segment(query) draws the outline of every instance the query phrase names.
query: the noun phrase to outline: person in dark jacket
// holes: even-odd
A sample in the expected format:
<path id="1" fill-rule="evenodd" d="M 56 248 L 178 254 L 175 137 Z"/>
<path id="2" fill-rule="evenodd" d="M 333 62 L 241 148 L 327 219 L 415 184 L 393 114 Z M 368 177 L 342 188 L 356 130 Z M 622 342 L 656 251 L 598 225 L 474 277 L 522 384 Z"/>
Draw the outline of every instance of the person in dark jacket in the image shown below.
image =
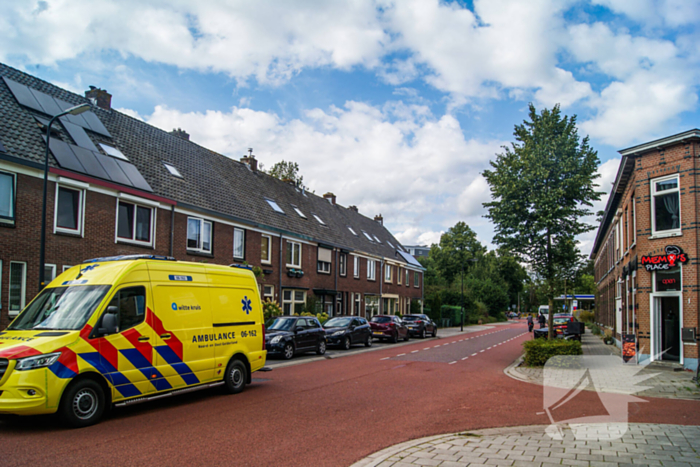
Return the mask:
<path id="1" fill-rule="evenodd" d="M 546 319 L 544 315 L 545 314 L 540 314 L 538 318 L 538 321 L 540 325 L 540 329 L 544 328 L 545 327 Z"/>
<path id="2" fill-rule="evenodd" d="M 528 315 L 527 319 L 528 331 L 528 332 L 532 332 L 533 330 L 534 324 L 533 319 L 531 315 Z"/>

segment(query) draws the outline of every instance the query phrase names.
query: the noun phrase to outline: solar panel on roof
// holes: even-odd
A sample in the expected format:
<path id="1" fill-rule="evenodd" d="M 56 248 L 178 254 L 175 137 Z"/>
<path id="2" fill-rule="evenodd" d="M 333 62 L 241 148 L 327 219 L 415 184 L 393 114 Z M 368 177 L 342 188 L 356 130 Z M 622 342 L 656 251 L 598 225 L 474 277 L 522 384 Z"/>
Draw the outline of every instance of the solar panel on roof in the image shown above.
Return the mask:
<path id="1" fill-rule="evenodd" d="M 102 166 L 108 175 L 110 180 L 123 185 L 132 186 L 132 184 L 128 177 L 124 174 L 123 170 L 117 165 L 117 161 L 112 158 L 98 153 L 94 153 L 98 161 Z"/>
<path id="2" fill-rule="evenodd" d="M 78 159 L 84 168 L 87 175 L 107 180 L 111 180 L 109 176 L 97 159 L 94 152 L 78 146 L 71 146 L 71 148 Z"/>
<path id="3" fill-rule="evenodd" d="M 105 127 L 97 116 L 93 112 L 89 111 L 81 114 L 89 126 L 90 130 L 110 138 L 112 137 L 108 130 Z"/>
<path id="4" fill-rule="evenodd" d="M 51 152 L 57 161 L 60 167 L 78 172 L 85 173 L 85 170 L 68 144 L 56 138 L 50 138 L 50 142 L 49 147 Z"/>
<path id="5" fill-rule="evenodd" d="M 95 145 L 89 137 L 83 128 L 70 122 L 64 121 L 62 124 L 76 144 L 81 147 L 85 148 L 91 151 L 99 151 Z"/>
<path id="6" fill-rule="evenodd" d="M 147 191 L 153 191 L 151 187 L 133 164 L 120 160 L 116 160 L 117 164 L 119 165 L 131 182 L 134 187 Z"/>
<path id="7" fill-rule="evenodd" d="M 403 258 L 406 262 L 414 266 L 421 267 L 422 269 L 422 265 L 411 255 L 402 251 L 399 251 L 399 253 Z"/>
<path id="8" fill-rule="evenodd" d="M 51 96 L 35 89 L 29 87 L 29 89 L 36 99 L 42 108 L 44 113 L 53 116 L 60 114 L 62 110 Z"/>
<path id="9" fill-rule="evenodd" d="M 44 111 L 34 96 L 31 92 L 28 87 L 15 81 L 9 79 L 5 77 L 3 77 L 6 84 L 14 96 L 20 104 L 42 112 Z"/>
<path id="10" fill-rule="evenodd" d="M 81 114 L 77 115 L 72 115 L 68 114 L 60 118 L 61 121 L 68 121 L 83 128 L 89 128 L 89 126 Z M 74 105 L 56 98 L 53 98 L 62 111 L 68 110 L 69 108 L 74 107 Z"/>

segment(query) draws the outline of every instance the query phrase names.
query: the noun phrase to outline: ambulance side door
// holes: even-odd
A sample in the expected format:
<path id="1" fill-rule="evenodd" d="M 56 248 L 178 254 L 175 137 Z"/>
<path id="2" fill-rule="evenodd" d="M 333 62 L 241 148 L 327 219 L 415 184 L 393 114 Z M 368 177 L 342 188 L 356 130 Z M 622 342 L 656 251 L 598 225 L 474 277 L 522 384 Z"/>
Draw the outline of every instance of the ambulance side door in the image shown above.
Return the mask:
<path id="1" fill-rule="evenodd" d="M 221 376 L 220 370 L 225 369 L 229 359 L 233 354 L 239 351 L 247 355 L 251 351 L 260 349 L 260 340 L 263 332 L 260 325 L 255 318 L 261 312 L 256 309 L 258 305 L 254 299 L 257 293 L 252 288 L 216 286 L 210 288 L 210 293 L 212 308 L 212 317 L 213 329 L 217 339 L 215 349 L 217 376 Z M 252 348 L 256 342 L 257 348 Z"/>

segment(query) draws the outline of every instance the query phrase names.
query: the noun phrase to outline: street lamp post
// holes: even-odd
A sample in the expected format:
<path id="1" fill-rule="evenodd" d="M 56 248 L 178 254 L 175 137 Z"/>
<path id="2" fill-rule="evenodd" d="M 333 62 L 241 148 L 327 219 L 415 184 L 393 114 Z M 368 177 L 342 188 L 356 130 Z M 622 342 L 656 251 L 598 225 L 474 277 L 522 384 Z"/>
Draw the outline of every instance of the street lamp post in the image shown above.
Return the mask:
<path id="1" fill-rule="evenodd" d="M 460 332 L 463 332 L 464 322 L 464 283 L 463 279 L 464 271 L 464 259 L 461 263 L 461 317 Z M 470 258 L 465 261 L 475 262 L 478 260 L 475 258 Z"/>
<path id="2" fill-rule="evenodd" d="M 59 118 L 66 115 L 78 115 L 92 108 L 89 104 L 85 103 L 70 108 L 52 117 L 47 125 L 45 157 L 44 166 L 43 195 L 41 222 L 41 231 L 39 269 L 39 289 L 41 290 L 45 285 L 45 248 L 46 226 L 47 185 L 48 180 L 49 156 L 51 128 L 54 121 Z"/>

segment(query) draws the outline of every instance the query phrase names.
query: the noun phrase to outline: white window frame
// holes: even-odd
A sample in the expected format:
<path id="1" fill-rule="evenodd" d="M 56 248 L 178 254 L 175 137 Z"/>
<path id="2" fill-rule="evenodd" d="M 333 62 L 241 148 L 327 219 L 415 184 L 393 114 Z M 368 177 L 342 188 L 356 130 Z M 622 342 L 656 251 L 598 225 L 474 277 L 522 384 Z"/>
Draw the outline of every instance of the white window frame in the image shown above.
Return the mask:
<path id="1" fill-rule="evenodd" d="M 397 267 L 397 285 L 402 285 L 402 272 L 403 272 L 400 267 Z"/>
<path id="2" fill-rule="evenodd" d="M 193 251 L 202 253 L 211 254 L 213 249 L 213 222 L 200 218 L 188 216 L 187 221 L 186 250 Z M 189 225 L 190 221 L 199 222 L 200 226 L 200 236 L 199 243 L 197 247 L 189 247 Z M 204 248 L 204 227 L 205 223 L 209 225 L 209 231 L 210 235 L 209 242 L 209 248 L 208 250 Z"/>
<path id="3" fill-rule="evenodd" d="M 338 260 L 339 264 L 339 275 L 344 277 L 347 276 L 347 254 L 343 253 L 340 253 L 339 256 Z"/>
<path id="4" fill-rule="evenodd" d="M 347 226 L 348 230 L 355 236 L 359 236 L 358 235 L 355 231 L 351 226 Z"/>
<path id="5" fill-rule="evenodd" d="M 62 268 L 62 272 L 64 272 L 68 270 L 74 266 L 72 265 L 63 265 Z"/>
<path id="6" fill-rule="evenodd" d="M 8 272 L 8 316 L 13 317 L 17 316 L 24 308 L 26 304 L 26 288 L 27 266 L 27 262 L 15 261 L 10 261 L 10 268 Z M 19 310 L 14 310 L 14 311 L 10 309 L 10 303 L 13 297 L 11 287 L 11 273 L 13 264 L 21 264 L 23 267 L 23 272 L 21 288 L 20 305 Z"/>
<path id="7" fill-rule="evenodd" d="M 263 234 L 260 238 L 266 238 L 268 239 L 268 243 L 267 254 L 268 259 L 266 260 L 262 258 L 262 247 L 261 250 L 261 263 L 264 264 L 271 264 L 272 260 L 272 236 Z M 262 240 L 261 242 L 261 248 L 262 246 Z"/>
<path id="8" fill-rule="evenodd" d="M 650 189 L 651 197 L 651 221 L 652 237 L 660 237 L 681 235 L 682 231 L 682 212 L 680 186 L 680 174 L 674 174 L 669 176 L 661 177 L 650 180 L 651 185 Z M 678 193 L 679 208 L 678 217 L 678 228 L 669 230 L 657 231 L 655 223 L 656 217 L 655 213 L 656 203 L 656 197 L 665 195 L 674 192 Z M 677 179 L 677 187 L 674 189 L 667 190 L 657 193 L 656 188 L 656 183 L 667 181 L 668 180 Z"/>
<path id="9" fill-rule="evenodd" d="M 324 221 L 316 214 L 311 213 L 313 214 L 312 215 L 317 221 L 320 224 L 325 226 L 326 225 Z"/>
<path id="10" fill-rule="evenodd" d="M 407 268 L 405 271 L 405 285 L 408 287 L 410 287 L 409 274 L 410 271 Z"/>
<path id="11" fill-rule="evenodd" d="M 416 288 L 420 288 L 420 280 L 419 282 L 420 277 L 418 272 L 416 271 L 414 271 L 414 287 Z"/>
<path id="12" fill-rule="evenodd" d="M 44 268 L 45 266 L 45 271 L 47 268 L 51 270 L 51 274 L 50 277 L 47 277 L 45 272 L 45 284 L 48 284 L 57 277 L 57 267 L 55 264 L 51 264 L 45 263 Z"/>
<path id="13" fill-rule="evenodd" d="M 376 280 L 376 261 L 371 259 L 367 259 L 367 279 L 372 281 Z"/>
<path id="14" fill-rule="evenodd" d="M 16 209 L 17 187 L 17 176 L 15 173 L 4 171 L 0 171 L 0 174 L 10 176 L 12 179 L 12 188 L 10 204 L 10 209 L 11 215 L 8 217 L 0 217 L 0 223 L 14 225 L 16 218 Z"/>
<path id="15" fill-rule="evenodd" d="M 285 254 L 285 258 L 290 257 L 292 262 L 286 262 L 286 266 L 292 268 L 302 268 L 302 244 L 288 239 L 287 238 L 286 243 L 287 252 Z M 298 250 L 298 263 L 294 263 L 295 250 Z M 291 247 L 291 256 L 289 253 Z"/>
<path id="16" fill-rule="evenodd" d="M 360 277 L 360 258 L 357 256 L 353 256 L 353 258 L 354 278 L 359 279 Z"/>
<path id="17" fill-rule="evenodd" d="M 184 179 L 184 178 L 176 166 L 168 162 L 163 161 L 163 163 L 167 171 L 172 175 L 179 178 Z"/>
<path id="18" fill-rule="evenodd" d="M 275 286 L 266 284 L 262 286 L 262 294 L 263 300 L 268 299 L 273 302 L 275 301 L 275 297 L 274 292 Z M 267 291 L 268 287 L 270 290 L 269 294 Z"/>
<path id="19" fill-rule="evenodd" d="M 265 199 L 268 204 L 274 211 L 279 213 L 282 214 L 287 214 L 282 209 L 277 202 L 271 199 L 267 198 L 265 198 Z"/>
<path id="20" fill-rule="evenodd" d="M 632 201 L 631 206 L 632 212 L 631 217 L 632 215 L 632 243 L 630 247 L 631 248 L 632 248 L 637 245 L 636 244 L 637 229 L 636 228 L 636 203 L 635 194 L 633 194 L 632 197 Z"/>
<path id="21" fill-rule="evenodd" d="M 283 315 L 289 316 L 294 314 L 294 305 L 299 303 L 306 304 L 307 292 L 303 290 L 293 289 L 282 289 L 282 294 L 281 298 Z M 303 301 L 296 300 L 296 292 L 301 292 L 303 295 Z M 286 300 L 285 296 L 286 291 L 290 293 L 290 300 Z M 285 309 L 285 305 L 289 305 L 289 314 L 287 314 Z"/>
<path id="22" fill-rule="evenodd" d="M 232 254 L 234 259 L 238 259 L 241 260 L 245 259 L 246 241 L 246 234 L 245 230 L 240 228 L 234 227 L 233 232 L 233 249 Z M 237 233 L 241 241 L 241 254 L 237 255 L 236 252 L 236 243 Z"/>
<path id="23" fill-rule="evenodd" d="M 385 283 L 392 283 L 393 268 L 390 264 L 386 263 L 385 266 L 384 277 Z"/>
<path id="24" fill-rule="evenodd" d="M 293 205 L 292 206 L 294 211 L 301 217 L 305 219 L 307 219 L 307 217 L 297 206 Z"/>
<path id="25" fill-rule="evenodd" d="M 84 237 L 84 225 L 85 201 L 86 191 L 85 189 L 72 184 L 56 183 L 55 192 L 54 215 L 53 233 L 65 233 Z M 60 188 L 68 190 L 79 192 L 77 228 L 73 229 L 58 226 L 58 212 L 59 192 Z"/>
<path id="26" fill-rule="evenodd" d="M 326 262 L 322 261 L 317 261 L 317 272 L 325 274 L 330 274 L 331 267 L 331 263 Z"/>
<path id="27" fill-rule="evenodd" d="M 115 225 L 115 243 L 126 243 L 151 247 L 155 248 L 155 231 L 157 212 L 155 207 L 146 204 L 142 204 L 131 200 L 125 200 L 117 198 L 116 202 Z M 119 223 L 119 203 L 130 204 L 134 206 L 133 230 L 131 238 L 119 237 L 118 233 Z M 138 211 L 138 207 L 151 210 L 150 235 L 149 234 L 150 240 L 148 242 L 135 239 L 136 231 L 136 220 Z"/>

